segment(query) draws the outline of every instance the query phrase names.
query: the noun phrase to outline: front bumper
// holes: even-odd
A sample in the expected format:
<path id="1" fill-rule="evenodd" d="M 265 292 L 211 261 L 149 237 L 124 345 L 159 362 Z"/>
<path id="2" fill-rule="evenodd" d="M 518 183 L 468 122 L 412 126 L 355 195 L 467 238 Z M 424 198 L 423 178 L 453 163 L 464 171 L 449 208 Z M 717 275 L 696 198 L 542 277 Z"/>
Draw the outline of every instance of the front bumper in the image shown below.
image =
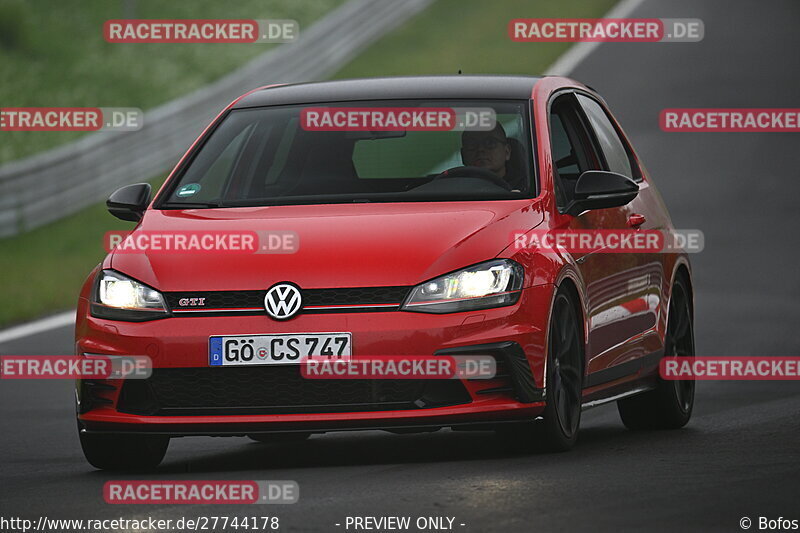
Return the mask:
<path id="1" fill-rule="evenodd" d="M 553 286 L 543 285 L 525 289 L 516 305 L 501 308 L 441 315 L 397 311 L 388 312 L 300 315 L 290 321 L 276 322 L 265 316 L 219 317 L 178 317 L 139 323 L 104 320 L 89 316 L 87 300 L 80 300 L 76 339 L 76 353 L 149 356 L 153 362 L 154 378 L 134 385 L 133 380 L 79 381 L 77 389 L 79 426 L 88 432 L 155 433 L 174 435 L 234 435 L 263 432 L 310 431 L 317 432 L 356 429 L 408 430 L 441 427 L 481 426 L 534 418 L 544 409 L 543 382 L 547 324 Z M 340 392 L 356 399 L 366 384 L 345 383 L 352 380 L 327 380 L 328 384 L 308 383 L 309 394 L 323 386 L 331 389 L 306 405 L 295 396 L 305 383 L 287 378 L 276 381 L 269 367 L 238 367 L 242 380 L 232 374 L 220 374 L 234 368 L 208 368 L 208 336 L 219 335 L 320 332 L 351 331 L 354 356 L 437 355 L 493 355 L 498 362 L 498 376 L 492 380 L 428 380 L 417 389 L 409 384 L 374 383 L 369 399 L 339 402 L 337 398 L 323 406 L 319 399 Z M 390 402 L 386 387 L 405 402 Z M 131 401 L 130 390 L 139 390 L 138 403 Z M 149 398 L 141 396 L 141 390 L 154 389 Z M 285 393 L 267 394 L 283 385 Z M 286 402 L 275 401 L 275 397 L 286 397 Z M 159 393 L 169 387 L 171 394 Z"/>

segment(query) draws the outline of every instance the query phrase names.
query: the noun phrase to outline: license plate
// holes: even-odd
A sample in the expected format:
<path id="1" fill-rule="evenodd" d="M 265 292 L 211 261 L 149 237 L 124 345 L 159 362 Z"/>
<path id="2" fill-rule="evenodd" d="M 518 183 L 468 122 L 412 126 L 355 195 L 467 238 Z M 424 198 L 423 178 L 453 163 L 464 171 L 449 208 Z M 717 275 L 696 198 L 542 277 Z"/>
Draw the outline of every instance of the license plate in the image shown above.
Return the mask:
<path id="1" fill-rule="evenodd" d="M 351 335 L 348 331 L 340 333 L 311 333 L 237 336 L 210 336 L 209 341 L 209 366 L 270 365 L 300 364 L 309 361 L 350 360 L 351 352 Z"/>

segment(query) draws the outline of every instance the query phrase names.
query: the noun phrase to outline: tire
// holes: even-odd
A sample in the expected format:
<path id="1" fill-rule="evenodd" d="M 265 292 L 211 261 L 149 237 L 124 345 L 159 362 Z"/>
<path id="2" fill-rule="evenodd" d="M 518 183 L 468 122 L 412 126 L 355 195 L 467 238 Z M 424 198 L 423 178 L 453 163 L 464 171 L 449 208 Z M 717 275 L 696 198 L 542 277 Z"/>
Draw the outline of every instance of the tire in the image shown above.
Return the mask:
<path id="1" fill-rule="evenodd" d="M 123 471 L 136 471 L 153 469 L 160 464 L 167 450 L 169 442 L 169 437 L 142 435 L 112 435 L 79 433 L 80 443 L 87 461 L 94 467 L 102 470 Z"/>
<path id="2" fill-rule="evenodd" d="M 554 301 L 548 337 L 548 357 L 546 367 L 545 401 L 546 405 L 541 420 L 500 427 L 497 431 L 500 436 L 513 444 L 515 448 L 537 451 L 560 452 L 570 450 L 576 444 L 580 423 L 583 382 L 584 352 L 581 332 L 575 307 L 567 290 L 559 289 Z"/>
<path id="3" fill-rule="evenodd" d="M 660 429 L 679 429 L 689 422 L 693 410 L 695 386 L 694 380 L 663 380 L 659 375 L 656 389 L 636 396 L 617 401 L 618 410 L 623 423 L 628 429 L 637 430 Z M 691 357 L 695 355 L 694 346 L 693 323 L 688 285 L 684 278 L 679 274 L 673 287 L 668 314 L 664 357 L 673 357 L 678 356 Z"/>
<path id="4" fill-rule="evenodd" d="M 548 349 L 546 395 L 546 406 L 543 416 L 542 431 L 543 445 L 547 451 L 566 451 L 572 448 L 576 443 L 580 424 L 583 382 L 584 352 L 580 326 L 575 308 L 566 291 L 560 290 L 555 299 L 548 338 Z"/>
<path id="5" fill-rule="evenodd" d="M 247 435 L 252 440 L 261 443 L 275 443 L 298 442 L 307 440 L 311 435 L 311 433 L 298 432 L 296 433 L 277 433 L 255 434 Z"/>

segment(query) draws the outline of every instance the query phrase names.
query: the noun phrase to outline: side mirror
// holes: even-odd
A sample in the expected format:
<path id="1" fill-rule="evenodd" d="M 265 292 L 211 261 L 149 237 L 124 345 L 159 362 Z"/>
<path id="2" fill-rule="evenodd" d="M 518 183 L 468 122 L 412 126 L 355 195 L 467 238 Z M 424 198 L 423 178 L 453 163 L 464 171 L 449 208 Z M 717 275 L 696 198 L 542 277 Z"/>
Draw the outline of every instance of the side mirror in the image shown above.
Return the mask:
<path id="1" fill-rule="evenodd" d="M 109 212 L 116 217 L 123 220 L 136 222 L 141 219 L 150 201 L 151 186 L 146 183 L 139 183 L 122 187 L 111 194 L 106 203 Z"/>
<path id="2" fill-rule="evenodd" d="M 636 182 L 626 176 L 612 172 L 591 170 L 581 174 L 576 183 L 572 201 L 567 205 L 566 212 L 575 216 L 586 210 L 601 209 L 625 205 L 634 199 L 640 190 Z"/>

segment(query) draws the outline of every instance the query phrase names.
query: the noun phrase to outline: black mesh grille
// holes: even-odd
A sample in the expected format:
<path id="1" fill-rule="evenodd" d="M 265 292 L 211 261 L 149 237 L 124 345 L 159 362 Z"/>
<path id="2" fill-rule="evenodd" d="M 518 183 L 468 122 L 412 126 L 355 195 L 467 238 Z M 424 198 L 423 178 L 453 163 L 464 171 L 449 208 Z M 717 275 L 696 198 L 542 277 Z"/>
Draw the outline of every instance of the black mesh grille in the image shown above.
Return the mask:
<path id="1" fill-rule="evenodd" d="M 301 290 L 305 305 L 344 305 L 401 303 L 409 291 L 409 287 L 363 287 L 361 288 L 344 288 L 310 289 Z"/>
<path id="2" fill-rule="evenodd" d="M 373 287 L 301 289 L 304 306 L 342 305 L 401 304 L 410 289 L 410 287 Z M 217 291 L 173 292 L 165 293 L 168 305 L 172 309 L 219 309 L 253 307 L 263 308 L 266 289 L 264 290 L 238 291 Z M 179 301 L 183 298 L 205 298 L 204 306 L 180 306 Z"/>
<path id="3" fill-rule="evenodd" d="M 113 404 L 112 397 L 117 388 L 104 381 L 90 380 L 83 379 L 78 381 L 79 409 L 79 413 L 85 413 L 97 407 L 107 405 Z"/>
<path id="4" fill-rule="evenodd" d="M 117 408 L 121 412 L 145 415 L 265 414 L 315 413 L 428 408 L 469 402 L 471 398 L 459 380 L 389 380 L 343 379 L 333 380 L 309 379 L 303 378 L 297 365 L 263 367 L 155 369 L 148 380 L 129 380 L 123 386 Z"/>

